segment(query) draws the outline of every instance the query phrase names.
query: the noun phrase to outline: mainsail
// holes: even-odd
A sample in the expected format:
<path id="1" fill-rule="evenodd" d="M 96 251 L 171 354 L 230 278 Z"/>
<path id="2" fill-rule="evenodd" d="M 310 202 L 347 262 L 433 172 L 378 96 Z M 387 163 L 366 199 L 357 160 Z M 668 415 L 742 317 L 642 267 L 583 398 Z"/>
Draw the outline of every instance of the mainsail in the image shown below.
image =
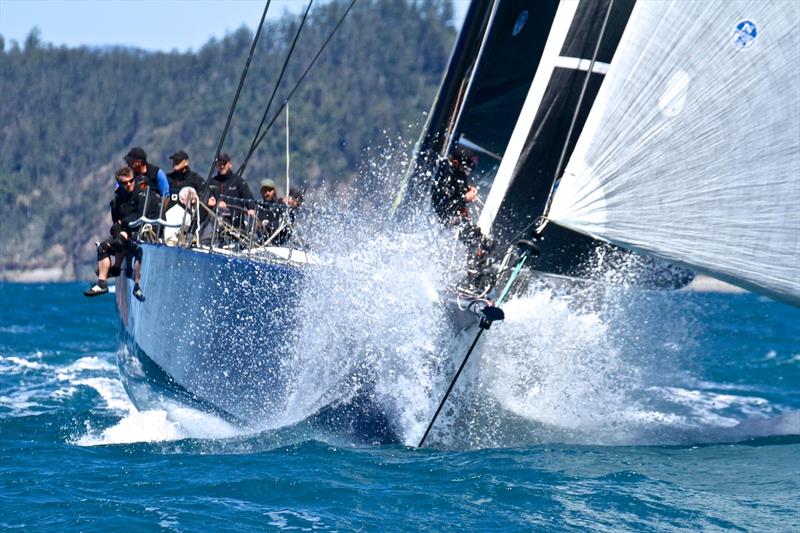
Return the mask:
<path id="1" fill-rule="evenodd" d="M 701 2 L 637 2 L 601 89 L 554 196 L 548 219 L 562 226 L 673 262 L 799 306 L 800 300 L 800 3 L 791 1 L 759 2 L 712 0 Z"/>

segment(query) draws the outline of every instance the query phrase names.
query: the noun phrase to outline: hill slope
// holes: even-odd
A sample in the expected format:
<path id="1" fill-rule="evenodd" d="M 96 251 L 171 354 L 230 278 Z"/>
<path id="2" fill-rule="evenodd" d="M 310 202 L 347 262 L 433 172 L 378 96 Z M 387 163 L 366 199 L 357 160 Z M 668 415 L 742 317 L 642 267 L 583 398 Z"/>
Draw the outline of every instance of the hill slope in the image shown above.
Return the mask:
<path id="1" fill-rule="evenodd" d="M 17 279 L 39 273 L 50 279 L 87 278 L 91 273 L 95 256 L 93 242 L 104 237 L 110 224 L 107 206 L 113 192 L 113 171 L 122 164 L 122 157 L 132 145 L 144 146 L 153 162 L 169 170 L 168 156 L 179 148 L 189 152 L 194 170 L 206 175 L 251 43 L 252 33 L 244 27 L 218 41 L 212 40 L 196 53 L 147 53 L 133 49 L 58 48 L 42 43 L 35 30 L 21 46 L 0 40 L 0 208 L 0 279 Z M 293 174 L 311 190 L 354 177 L 365 147 L 388 135 L 416 136 L 419 130 L 408 125 L 419 124 L 432 102 L 455 35 L 450 2 L 359 1 L 291 102 Z M 238 162 L 245 156 L 301 17 L 287 15 L 265 27 L 224 149 Z M 347 3 L 335 0 L 311 11 L 274 102 L 282 102 L 343 12 Z M 252 185 L 264 177 L 281 178 L 285 164 L 283 131 L 276 126 L 255 155 L 244 175 Z"/>

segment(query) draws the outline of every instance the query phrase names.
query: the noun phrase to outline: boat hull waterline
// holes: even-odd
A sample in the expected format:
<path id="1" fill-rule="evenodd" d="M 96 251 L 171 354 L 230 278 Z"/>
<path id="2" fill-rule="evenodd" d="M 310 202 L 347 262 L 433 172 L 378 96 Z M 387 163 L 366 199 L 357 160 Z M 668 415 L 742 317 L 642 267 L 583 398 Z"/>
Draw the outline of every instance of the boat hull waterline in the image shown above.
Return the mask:
<path id="1" fill-rule="evenodd" d="M 163 409 L 168 405 L 178 403 L 215 414 L 231 422 L 256 429 L 266 429 L 302 423 L 303 427 L 319 428 L 366 442 L 394 443 L 402 441 L 388 414 L 373 402 L 367 388 L 346 398 L 336 398 L 312 412 L 301 415 L 287 412 L 287 403 L 299 386 L 292 379 L 292 342 L 297 320 L 296 311 L 305 270 L 313 266 L 255 260 L 233 255 L 143 243 L 140 283 L 146 299 L 141 302 L 132 297 L 132 281 L 124 276 L 118 279 L 116 293 L 119 322 L 117 360 L 125 389 L 137 409 Z"/>

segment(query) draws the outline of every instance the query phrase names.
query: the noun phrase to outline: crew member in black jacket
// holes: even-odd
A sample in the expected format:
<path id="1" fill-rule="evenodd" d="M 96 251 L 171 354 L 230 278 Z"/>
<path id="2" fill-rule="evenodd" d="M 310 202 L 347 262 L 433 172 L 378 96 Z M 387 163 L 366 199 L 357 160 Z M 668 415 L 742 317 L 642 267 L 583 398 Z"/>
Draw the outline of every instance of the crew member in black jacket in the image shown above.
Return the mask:
<path id="1" fill-rule="evenodd" d="M 246 181 L 241 177 L 232 172 L 231 157 L 226 153 L 221 153 L 217 159 L 216 164 L 218 172 L 209 182 L 209 188 L 211 196 L 208 203 L 210 208 L 216 207 L 222 210 L 227 209 L 227 202 L 245 208 L 251 217 L 255 216 L 255 201 L 252 193 Z"/>
<path id="2" fill-rule="evenodd" d="M 205 179 L 193 171 L 189 167 L 189 155 L 183 150 L 179 150 L 170 157 L 173 165 L 173 171 L 166 175 L 169 183 L 170 198 L 167 207 L 170 208 L 179 202 L 178 195 L 181 189 L 185 187 L 193 187 L 199 196 L 205 192 Z"/>
<path id="3" fill-rule="evenodd" d="M 159 205 L 152 202 L 148 204 L 148 213 L 143 213 L 146 203 L 147 187 L 136 187 L 137 182 L 131 169 L 125 166 L 115 172 L 115 176 L 118 186 L 110 204 L 113 223 L 110 232 L 110 237 L 98 245 L 97 250 L 98 263 L 97 270 L 98 277 L 96 283 L 84 292 L 85 296 L 95 296 L 107 293 L 108 289 L 106 281 L 109 275 L 116 276 L 120 274 L 120 264 L 126 253 L 132 253 L 138 261 L 134 270 L 134 296 L 140 300 L 145 299 L 138 283 L 141 254 L 141 248 L 134 242 L 137 232 L 137 228 L 131 228 L 130 224 L 143 215 L 152 218 L 158 214 Z M 115 257 L 114 265 L 112 266 L 110 257 L 113 253 Z"/>
<path id="4" fill-rule="evenodd" d="M 229 206 L 245 209 L 251 220 L 255 220 L 255 201 L 252 193 L 246 181 L 232 171 L 231 157 L 226 153 L 221 153 L 218 157 L 216 163 L 218 172 L 208 183 L 209 195 L 207 203 L 210 208 L 216 208 L 219 215 L 226 219 L 234 226 L 239 226 L 241 222 L 241 210 L 230 210 Z"/>

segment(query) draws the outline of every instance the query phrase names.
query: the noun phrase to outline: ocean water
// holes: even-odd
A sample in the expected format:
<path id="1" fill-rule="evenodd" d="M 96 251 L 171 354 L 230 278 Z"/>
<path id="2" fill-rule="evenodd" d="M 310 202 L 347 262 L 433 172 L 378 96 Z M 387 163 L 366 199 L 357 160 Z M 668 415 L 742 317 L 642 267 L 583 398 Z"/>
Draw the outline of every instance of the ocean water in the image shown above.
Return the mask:
<path id="1" fill-rule="evenodd" d="M 518 531 L 523 530 L 717 530 L 798 531 L 800 523 L 800 310 L 750 294 L 684 293 L 629 293 L 609 299 L 615 304 L 583 311 L 545 290 L 507 303 L 507 320 L 488 331 L 483 356 L 474 362 L 470 390 L 457 395 L 463 409 L 456 409 L 429 450 L 400 445 L 367 446 L 336 437 L 284 428 L 246 432 L 214 417 L 179 406 L 163 411 L 137 412 L 126 397 L 115 367 L 116 320 L 112 296 L 86 300 L 80 284 L 0 285 L 0 529 L 77 531 L 420 530 Z"/>

